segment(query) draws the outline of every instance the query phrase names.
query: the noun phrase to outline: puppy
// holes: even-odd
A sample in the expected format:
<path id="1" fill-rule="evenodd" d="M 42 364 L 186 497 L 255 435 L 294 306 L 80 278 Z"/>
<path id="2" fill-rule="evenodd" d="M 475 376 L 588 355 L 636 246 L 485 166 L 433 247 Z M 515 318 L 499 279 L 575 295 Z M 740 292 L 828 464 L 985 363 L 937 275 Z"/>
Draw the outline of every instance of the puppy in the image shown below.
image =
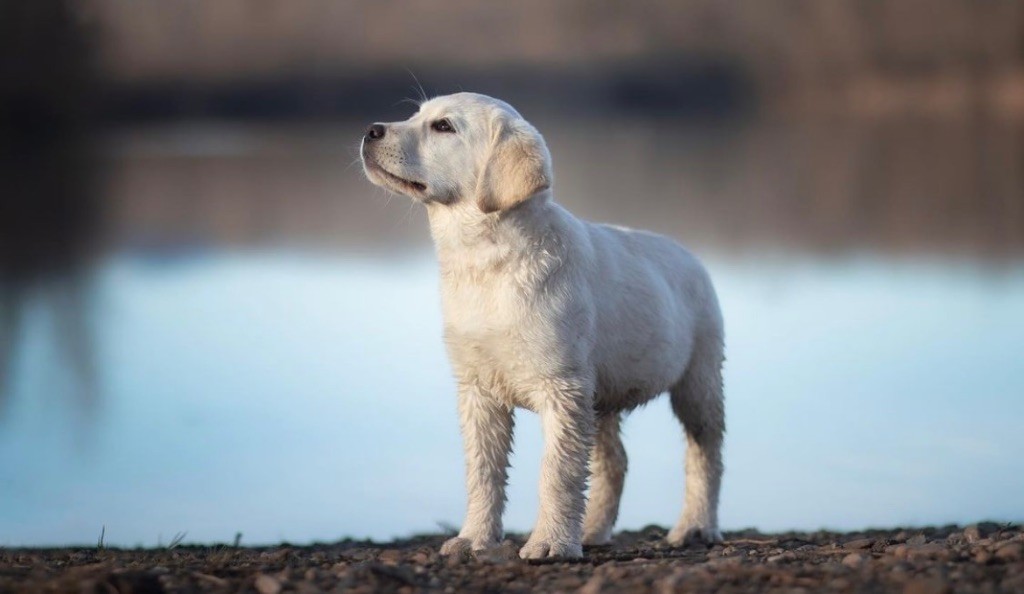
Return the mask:
<path id="1" fill-rule="evenodd" d="M 616 520 L 627 462 L 619 431 L 621 415 L 667 391 L 687 439 L 684 513 L 666 538 L 674 545 L 695 539 L 718 543 L 717 508 L 721 478 L 724 407 L 721 369 L 723 361 L 723 321 L 711 280 L 702 265 L 680 245 L 661 235 L 580 221 L 552 200 L 551 158 L 542 136 L 508 104 L 480 94 L 462 93 L 430 99 L 408 121 L 371 125 L 360 148 L 365 173 L 372 183 L 425 204 L 440 266 L 446 346 L 457 383 L 460 418 L 465 451 L 468 507 L 460 533 L 442 546 L 442 555 L 497 546 L 503 537 L 502 518 L 515 407 L 529 409 L 541 416 L 545 444 L 540 482 L 540 508 L 534 530 L 519 555 L 524 558 L 581 557 L 583 544 L 607 544 Z M 584 494 L 591 476 L 589 499 Z"/>

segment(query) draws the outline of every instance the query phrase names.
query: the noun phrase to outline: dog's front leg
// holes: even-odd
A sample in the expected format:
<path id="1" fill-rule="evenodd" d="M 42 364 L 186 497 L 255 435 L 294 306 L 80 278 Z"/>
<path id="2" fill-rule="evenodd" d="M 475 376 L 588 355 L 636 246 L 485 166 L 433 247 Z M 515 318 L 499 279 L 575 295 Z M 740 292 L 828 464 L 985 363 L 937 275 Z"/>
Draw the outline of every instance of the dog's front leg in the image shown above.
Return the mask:
<path id="1" fill-rule="evenodd" d="M 513 410 L 472 384 L 459 387 L 459 403 L 460 421 L 465 453 L 467 497 L 467 510 L 465 520 L 458 536 L 448 540 L 441 548 L 441 555 L 460 554 L 469 550 L 479 550 L 497 546 L 502 538 L 502 514 L 504 510 L 507 478 L 508 458 L 511 449 L 513 429 Z"/>
<path id="2" fill-rule="evenodd" d="M 594 413 L 589 389 L 581 386 L 566 387 L 560 386 L 543 394 L 539 409 L 545 441 L 540 480 L 540 507 L 537 521 L 529 540 L 519 553 L 522 558 L 533 559 L 552 557 L 582 557 L 582 522 L 586 503 L 584 493 L 588 471 L 588 459 L 594 432 Z"/>

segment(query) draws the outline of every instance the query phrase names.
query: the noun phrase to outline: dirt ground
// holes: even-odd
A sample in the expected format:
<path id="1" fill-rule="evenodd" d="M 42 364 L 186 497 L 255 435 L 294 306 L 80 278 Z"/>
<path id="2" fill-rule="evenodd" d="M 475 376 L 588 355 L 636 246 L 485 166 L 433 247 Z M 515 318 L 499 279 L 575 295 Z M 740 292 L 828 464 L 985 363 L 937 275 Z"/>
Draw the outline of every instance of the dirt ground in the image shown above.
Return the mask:
<path id="1" fill-rule="evenodd" d="M 663 543 L 664 530 L 656 527 L 618 534 L 612 546 L 588 548 L 582 561 L 521 562 L 516 555 L 522 538 L 510 539 L 499 549 L 467 558 L 443 558 L 436 553 L 445 536 L 427 536 L 387 543 L 348 541 L 327 545 L 252 548 L 225 546 L 193 546 L 140 550 L 98 549 L 0 549 L 0 592 L 64 592 L 112 594 L 178 592 L 256 592 L 260 594 L 333 592 L 458 593 L 491 592 L 561 592 L 587 594 L 630 592 L 665 594 L 675 592 L 894 592 L 917 594 L 952 592 L 1024 592 L 1024 530 L 1019 526 L 984 523 L 973 526 L 835 533 L 830 532 L 763 534 L 753 531 L 727 533 L 724 545 L 674 548 Z"/>

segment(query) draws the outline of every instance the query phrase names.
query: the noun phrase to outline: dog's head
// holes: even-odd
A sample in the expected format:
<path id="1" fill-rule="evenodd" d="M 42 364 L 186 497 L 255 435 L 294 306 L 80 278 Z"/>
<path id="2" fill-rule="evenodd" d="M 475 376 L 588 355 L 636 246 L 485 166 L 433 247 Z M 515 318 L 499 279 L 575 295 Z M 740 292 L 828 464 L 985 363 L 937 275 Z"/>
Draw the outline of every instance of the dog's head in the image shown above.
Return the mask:
<path id="1" fill-rule="evenodd" d="M 550 187 L 552 182 L 550 155 L 541 135 L 508 104 L 490 97 L 473 93 L 459 93 L 430 99 L 421 105 L 419 111 L 406 121 L 373 124 L 362 140 L 361 155 L 366 176 L 375 184 L 425 203 L 454 204 L 470 201 L 485 214 L 507 210 Z"/>

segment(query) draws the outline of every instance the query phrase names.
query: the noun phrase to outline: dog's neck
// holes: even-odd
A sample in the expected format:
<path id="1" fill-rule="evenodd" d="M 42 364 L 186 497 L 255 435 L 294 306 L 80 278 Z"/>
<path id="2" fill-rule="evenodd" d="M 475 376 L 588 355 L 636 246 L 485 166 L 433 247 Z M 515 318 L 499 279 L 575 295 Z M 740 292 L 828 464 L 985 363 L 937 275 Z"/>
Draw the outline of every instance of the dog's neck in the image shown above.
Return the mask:
<path id="1" fill-rule="evenodd" d="M 449 271 L 466 268 L 493 268 L 529 255 L 545 237 L 553 235 L 552 218 L 553 203 L 550 190 L 543 190 L 512 209 L 503 212 L 484 214 L 472 200 L 458 200 L 451 204 L 428 204 L 427 209 L 431 232 L 442 270 Z"/>

